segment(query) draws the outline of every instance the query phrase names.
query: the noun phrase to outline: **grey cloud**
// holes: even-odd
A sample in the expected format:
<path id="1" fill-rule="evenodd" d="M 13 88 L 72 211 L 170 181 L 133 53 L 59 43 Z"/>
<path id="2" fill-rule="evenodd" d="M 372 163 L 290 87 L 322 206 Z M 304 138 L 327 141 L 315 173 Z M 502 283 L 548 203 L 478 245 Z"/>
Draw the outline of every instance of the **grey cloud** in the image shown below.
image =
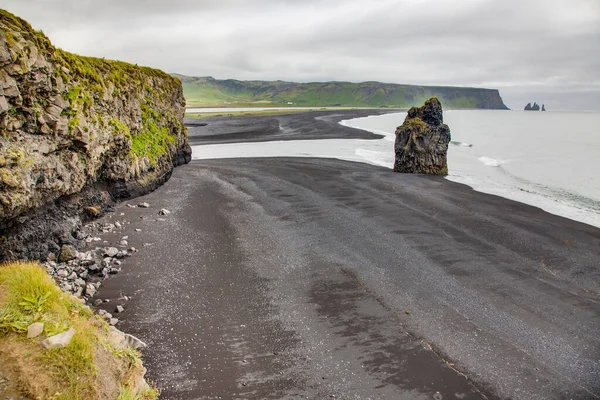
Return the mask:
<path id="1" fill-rule="evenodd" d="M 375 2 L 352 0 L 237 0 L 107 1 L 33 0 L 5 0 L 5 7 L 44 31 L 59 46 L 82 54 L 115 58 L 190 75 L 245 79 L 280 79 L 300 81 L 328 80 L 332 79 L 353 81 L 376 80 L 401 83 L 495 87 L 506 92 L 516 108 L 532 94 L 543 94 L 565 107 L 573 103 L 578 93 L 588 101 L 596 96 L 595 107 L 600 108 L 600 5 L 597 0 L 546 1 L 440 0 L 382 0 Z"/>

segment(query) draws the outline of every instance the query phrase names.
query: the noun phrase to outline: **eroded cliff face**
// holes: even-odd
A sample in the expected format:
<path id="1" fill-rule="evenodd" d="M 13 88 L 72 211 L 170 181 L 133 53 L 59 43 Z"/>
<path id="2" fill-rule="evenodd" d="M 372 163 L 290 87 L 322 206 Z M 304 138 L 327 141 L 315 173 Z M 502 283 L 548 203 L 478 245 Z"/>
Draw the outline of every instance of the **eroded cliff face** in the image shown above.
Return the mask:
<path id="1" fill-rule="evenodd" d="M 152 190 L 168 178 L 174 166 L 189 162 L 191 153 L 183 120 L 185 103 L 180 81 L 161 71 L 120 62 L 80 56 L 55 48 L 44 34 L 35 31 L 26 21 L 0 9 L 0 240 L 6 242 L 14 229 L 25 223 L 31 223 L 34 211 L 51 207 L 88 191 L 94 200 L 79 199 L 74 208 L 84 203 L 101 203 L 108 199 L 125 198 Z"/>
<path id="2" fill-rule="evenodd" d="M 443 114 L 441 105 L 438 99 L 434 97 L 425 102 L 421 108 L 414 107 L 409 110 L 403 125 L 399 126 L 396 131 L 394 172 L 444 175 L 448 174 L 447 159 L 447 150 L 451 138 L 449 127 L 443 123 Z"/>

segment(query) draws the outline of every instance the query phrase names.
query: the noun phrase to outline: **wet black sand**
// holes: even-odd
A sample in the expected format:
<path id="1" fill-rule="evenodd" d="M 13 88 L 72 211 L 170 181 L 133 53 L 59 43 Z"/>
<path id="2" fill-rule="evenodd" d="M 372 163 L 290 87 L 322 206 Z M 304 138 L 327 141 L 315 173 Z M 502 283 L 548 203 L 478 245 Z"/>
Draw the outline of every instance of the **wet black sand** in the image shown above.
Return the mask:
<path id="1" fill-rule="evenodd" d="M 321 139 L 377 139 L 383 136 L 366 131 L 348 128 L 337 123 L 341 120 L 400 111 L 389 109 L 378 109 L 374 110 L 344 110 L 300 112 L 278 115 L 258 116 L 240 116 L 236 117 L 224 116 L 217 116 L 200 119 L 186 118 L 190 145 L 244 142 L 256 142 L 276 140 Z"/>
<path id="2" fill-rule="evenodd" d="M 102 287 L 99 296 L 112 299 L 106 307 L 111 312 L 121 294 L 134 296 L 125 306 L 121 328 L 149 342 L 144 353 L 149 376 L 157 382 L 165 399 L 278 399 L 282 398 L 399 399 L 442 399 L 596 399 L 600 391 L 600 269 L 600 230 L 505 199 L 475 192 L 470 188 L 435 177 L 395 174 L 385 168 L 335 160 L 278 158 L 194 162 L 178 169 L 162 188 L 133 202 L 149 201 L 151 209 L 129 208 L 122 203 L 110 217 L 129 221 L 122 233 L 140 251 L 123 265 L 123 272 Z M 162 207 L 173 211 L 165 217 L 156 215 Z"/>

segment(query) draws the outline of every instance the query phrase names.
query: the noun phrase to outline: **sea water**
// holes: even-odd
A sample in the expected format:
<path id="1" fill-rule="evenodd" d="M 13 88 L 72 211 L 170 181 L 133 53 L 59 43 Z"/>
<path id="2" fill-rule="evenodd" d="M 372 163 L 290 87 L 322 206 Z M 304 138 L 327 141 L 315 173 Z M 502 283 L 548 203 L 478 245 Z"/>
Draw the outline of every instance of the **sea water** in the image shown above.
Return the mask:
<path id="1" fill-rule="evenodd" d="M 600 113 L 544 112 L 470 110 L 446 110 L 444 114 L 444 122 L 450 126 L 452 140 L 448 152 L 449 175 L 447 179 L 469 185 L 475 190 L 500 196 L 536 206 L 555 214 L 600 227 L 600 128 Z M 341 121 L 343 125 L 366 130 L 383 135 L 381 140 L 338 139 L 283 141 L 193 146 L 193 159 L 246 157 L 278 157 L 282 156 L 335 158 L 378 165 L 392 168 L 394 160 L 394 130 L 404 119 L 407 113 L 396 113 Z"/>

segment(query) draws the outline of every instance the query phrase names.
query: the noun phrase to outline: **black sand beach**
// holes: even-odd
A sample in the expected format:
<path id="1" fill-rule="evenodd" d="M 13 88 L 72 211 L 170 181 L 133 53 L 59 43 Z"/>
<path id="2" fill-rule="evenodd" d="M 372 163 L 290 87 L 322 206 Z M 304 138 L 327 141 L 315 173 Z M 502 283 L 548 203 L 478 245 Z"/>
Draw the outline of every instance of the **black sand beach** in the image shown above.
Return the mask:
<path id="1" fill-rule="evenodd" d="M 149 377 L 163 390 L 163 399 L 278 399 L 282 398 L 397 399 L 597 399 L 600 395 L 600 229 L 555 216 L 534 207 L 482 193 L 438 177 L 398 174 L 381 167 L 335 160 L 276 158 L 197 161 L 176 169 L 171 179 L 159 190 L 129 203 L 150 202 L 151 208 L 130 208 L 121 203 L 106 219 L 126 222 L 118 236 L 104 238 L 114 242 L 126 235 L 139 252 L 123 264 L 123 273 L 104 283 L 97 297 L 112 300 L 102 306 L 111 312 L 118 303 L 127 307 L 119 327 L 150 344 L 144 352 Z M 158 216 L 160 208 L 171 210 L 171 215 Z M 122 295 L 133 296 L 129 301 L 118 300 Z"/>
<path id="2" fill-rule="evenodd" d="M 401 111 L 392 109 L 378 109 L 376 110 L 345 110 L 300 112 L 276 115 L 260 116 L 217 116 L 200 119 L 186 118 L 190 145 L 245 142 L 259 142 L 275 140 L 343 139 L 377 139 L 383 137 L 371 132 L 345 127 L 339 124 L 341 120 Z"/>

